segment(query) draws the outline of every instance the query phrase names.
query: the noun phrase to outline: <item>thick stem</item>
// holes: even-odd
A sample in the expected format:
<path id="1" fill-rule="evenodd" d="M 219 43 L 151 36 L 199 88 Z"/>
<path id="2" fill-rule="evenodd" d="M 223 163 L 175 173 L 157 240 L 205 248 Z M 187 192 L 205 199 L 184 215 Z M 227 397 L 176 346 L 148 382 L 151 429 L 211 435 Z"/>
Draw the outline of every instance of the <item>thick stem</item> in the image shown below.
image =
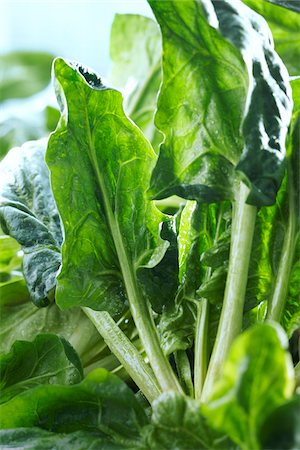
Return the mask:
<path id="1" fill-rule="evenodd" d="M 182 386 L 183 386 L 184 390 L 187 394 L 188 395 L 193 398 L 194 396 L 194 385 L 193 387 L 191 368 L 190 364 L 189 359 L 185 350 L 179 350 L 174 353 L 176 365 L 180 381 Z"/>
<path id="2" fill-rule="evenodd" d="M 155 377 L 152 371 L 136 348 L 129 340 L 126 335 L 122 332 L 108 313 L 104 311 L 95 311 L 84 306 L 83 310 L 93 323 L 103 338 L 107 345 L 123 366 L 136 384 L 143 392 L 147 399 L 151 403 L 162 393 L 158 385 Z"/>
<path id="3" fill-rule="evenodd" d="M 203 298 L 198 306 L 195 340 L 195 346 L 194 369 L 194 382 L 195 398 L 200 400 L 204 382 L 206 377 L 208 361 L 207 341 L 208 325 L 209 307 L 209 303 L 207 299 Z"/>
<path id="4" fill-rule="evenodd" d="M 289 215 L 287 228 L 284 239 L 277 274 L 275 280 L 272 296 L 268 305 L 267 314 L 267 319 L 280 322 L 281 320 L 287 297 L 290 277 L 293 261 L 295 246 L 296 225 L 295 220 L 295 214 L 294 195 L 292 181 L 290 176 L 288 185 L 289 193 Z"/>
<path id="5" fill-rule="evenodd" d="M 241 330 L 245 295 L 247 283 L 249 264 L 257 210 L 255 206 L 247 205 L 246 200 L 248 196 L 249 189 L 241 182 L 237 195 L 236 201 L 233 208 L 232 229 L 231 243 L 228 272 L 221 316 L 216 339 L 203 389 L 201 400 L 205 402 L 210 395 L 214 384 L 221 375 L 222 369 L 232 343 Z"/>

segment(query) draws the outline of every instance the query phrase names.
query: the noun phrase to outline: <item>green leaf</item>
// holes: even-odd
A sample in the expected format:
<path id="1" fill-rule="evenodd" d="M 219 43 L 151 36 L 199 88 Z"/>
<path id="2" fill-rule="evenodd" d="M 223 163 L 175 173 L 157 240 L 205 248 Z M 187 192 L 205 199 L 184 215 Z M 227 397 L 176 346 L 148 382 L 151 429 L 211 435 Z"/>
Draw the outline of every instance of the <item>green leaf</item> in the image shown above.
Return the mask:
<path id="1" fill-rule="evenodd" d="M 98 369 L 89 374 L 87 378 L 79 384 L 68 386 L 58 386 L 44 385 L 33 388 L 17 396 L 0 406 L 2 429 L 37 427 L 56 433 L 71 433 L 77 431 L 101 432 L 102 436 L 107 437 L 125 447 L 131 445 L 130 449 L 137 447 L 141 428 L 147 424 L 148 420 L 142 408 L 132 392 L 120 379 L 103 369 Z"/>
<path id="2" fill-rule="evenodd" d="M 291 397 L 294 387 L 293 368 L 291 358 L 287 351 L 288 343 L 287 339 L 281 328 L 277 325 L 269 323 L 257 325 L 249 329 L 237 338 L 232 347 L 223 371 L 222 376 L 215 386 L 212 394 L 206 405 L 202 405 L 202 411 L 212 426 L 219 430 L 224 432 L 243 449 L 259 449 L 258 433 L 266 417 L 275 409 Z"/>
<path id="3" fill-rule="evenodd" d="M 212 436 L 204 418 L 200 412 L 200 406 L 196 401 L 174 393 L 165 393 L 160 396 L 158 400 L 153 403 L 153 407 L 151 425 L 146 431 L 145 435 L 147 448 L 154 449 L 207 449 L 211 448 L 212 440 Z"/>
<path id="4" fill-rule="evenodd" d="M 160 65 L 161 51 L 161 37 L 156 24 L 152 19 L 138 15 L 130 14 L 116 14 L 112 26 L 111 32 L 110 51 L 112 62 L 112 70 L 109 78 L 113 86 L 121 90 L 125 98 L 124 105 L 125 110 L 131 119 L 139 126 L 155 148 L 163 139 L 156 129 L 154 125 L 154 113 L 156 106 L 156 99 L 161 80 L 161 69 Z"/>
<path id="5" fill-rule="evenodd" d="M 160 223 L 167 218 L 161 213 L 147 200 L 146 195 L 151 171 L 156 159 L 154 152 L 140 131 L 126 116 L 122 108 L 122 98 L 119 92 L 104 87 L 99 78 L 82 67 L 57 59 L 54 64 L 54 69 L 59 98 L 61 102 L 62 116 L 59 127 L 50 138 L 47 155 L 47 162 L 50 168 L 52 187 L 64 226 L 65 234 L 63 249 L 63 266 L 58 277 L 57 302 L 63 308 L 77 305 L 86 306 L 100 310 L 106 310 L 114 316 L 122 312 L 126 298 L 123 282 L 131 284 L 132 277 L 136 279 L 138 271 L 148 267 L 153 267 L 160 262 L 169 244 L 161 239 L 159 235 Z"/>
<path id="6" fill-rule="evenodd" d="M 248 201 L 255 205 L 273 204 L 284 173 L 284 143 L 291 112 L 290 90 L 287 71 L 274 51 L 268 28 L 264 20 L 240 2 L 218 1 L 197 2 L 190 0 L 183 3 L 178 1 L 159 1 L 149 0 L 150 4 L 160 25 L 163 38 L 163 82 L 158 101 L 156 124 L 159 130 L 165 134 L 166 138 L 160 149 L 159 159 L 152 178 L 151 193 L 156 199 L 175 194 L 191 199 L 208 202 L 234 198 L 235 184 L 240 175 L 245 177 L 251 189 Z"/>
<path id="7" fill-rule="evenodd" d="M 53 58 L 52 54 L 41 52 L 35 52 L 17 51 L 1 55 L 0 60 L 1 73 L 0 80 L 0 102 L 12 98 L 21 98 L 28 97 L 38 92 L 43 89 L 49 84 L 51 75 L 51 65 Z"/>
<path id="8" fill-rule="evenodd" d="M 46 308 L 38 308 L 26 299 L 22 299 L 16 291 L 16 297 L 1 307 L 0 314 L 0 352 L 7 352 L 16 340 L 25 340 L 29 341 L 34 340 L 38 334 L 51 333 L 58 334 L 71 343 L 79 355 L 84 366 L 88 365 L 103 346 L 103 341 L 93 325 L 80 308 L 73 308 L 63 312 L 53 303 Z M 2 290 L 0 290 L 1 295 L 2 297 Z M 10 293 L 11 298 L 13 293 Z"/>
<path id="9" fill-rule="evenodd" d="M 266 19 L 273 35 L 276 51 L 282 59 L 292 77 L 300 74 L 300 50 L 298 45 L 300 38 L 300 15 L 295 12 L 284 10 L 273 2 L 273 4 L 258 0 L 243 0 L 243 2 Z M 284 6 L 283 3 L 287 4 L 289 2 L 282 1 L 280 6 Z M 298 2 L 293 1 L 289 5 L 295 4 Z"/>
<path id="10" fill-rule="evenodd" d="M 31 450 L 64 450 L 68 449 L 77 450 L 96 450 L 100 448 L 103 450 L 121 450 L 128 447 L 119 443 L 115 443 L 105 437 L 100 433 L 94 432 L 78 431 L 67 434 L 56 433 L 33 427 L 34 428 L 17 428 L 5 430 L 0 430 L 0 444 L 1 448 L 9 449 L 20 448 L 27 448 Z"/>
<path id="11" fill-rule="evenodd" d="M 300 446 L 300 435 L 299 431 L 300 415 L 300 395 L 296 394 L 292 399 L 275 409 L 266 419 L 261 428 L 259 435 L 260 441 L 263 449 L 268 450 L 280 450 L 284 449 L 297 450 Z"/>
<path id="12" fill-rule="evenodd" d="M 40 306 L 48 304 L 56 284 L 55 278 L 61 262 L 60 248 L 62 237 L 59 218 L 51 190 L 48 169 L 44 161 L 46 140 L 28 142 L 20 148 L 13 148 L 1 163 L 0 168 L 1 177 L 0 182 L 0 220 L 3 231 L 17 240 L 22 247 L 24 253 L 23 266 L 24 274 L 30 294 L 34 303 Z"/>
<path id="13" fill-rule="evenodd" d="M 0 355 L 0 390 L 1 396 L 0 403 L 4 403 L 10 400 L 17 395 L 34 387 L 41 384 L 72 384 L 79 383 L 83 377 L 83 373 L 80 361 L 76 353 L 70 344 L 65 339 L 55 335 L 47 334 L 42 334 L 37 336 L 32 342 L 24 341 L 15 341 L 9 353 Z"/>

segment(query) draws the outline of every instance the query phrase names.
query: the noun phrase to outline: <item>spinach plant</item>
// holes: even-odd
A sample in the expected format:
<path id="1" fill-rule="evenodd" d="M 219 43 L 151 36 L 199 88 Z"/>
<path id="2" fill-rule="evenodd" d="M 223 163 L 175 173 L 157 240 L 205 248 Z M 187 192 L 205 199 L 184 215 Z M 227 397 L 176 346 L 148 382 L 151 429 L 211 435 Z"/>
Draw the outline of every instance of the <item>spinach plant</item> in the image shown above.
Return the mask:
<path id="1" fill-rule="evenodd" d="M 298 48 L 284 45 L 283 34 L 300 28 L 300 16 L 291 2 L 192 0 L 184 1 L 148 0 L 157 21 L 134 15 L 116 15 L 111 34 L 112 87 L 105 86 L 98 75 L 83 65 L 56 57 L 51 70 L 61 116 L 50 137 L 11 149 L 1 163 L 0 200 L 1 237 L 0 284 L 3 329 L 0 360 L 1 394 L 1 446 L 13 448 L 201 449 L 298 449 L 297 416 L 299 412 L 299 352 L 292 349 L 300 326 L 299 281 L 299 182 L 300 90 Z"/>

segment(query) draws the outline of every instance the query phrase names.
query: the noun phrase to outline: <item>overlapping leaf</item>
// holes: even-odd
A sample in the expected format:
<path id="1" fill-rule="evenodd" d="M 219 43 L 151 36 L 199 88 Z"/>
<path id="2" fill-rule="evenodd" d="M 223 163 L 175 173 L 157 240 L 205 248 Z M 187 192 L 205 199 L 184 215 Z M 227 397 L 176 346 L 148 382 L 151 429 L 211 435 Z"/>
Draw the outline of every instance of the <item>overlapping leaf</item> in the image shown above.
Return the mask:
<path id="1" fill-rule="evenodd" d="M 127 113 L 132 120 L 139 126 L 155 148 L 163 139 L 154 126 L 154 113 L 156 106 L 156 100 L 161 80 L 161 37 L 156 23 L 151 19 L 143 16 L 131 14 L 116 14 L 111 31 L 110 51 L 112 62 L 112 71 L 109 79 L 115 87 L 121 90 L 124 96 L 124 106 Z"/>
<path id="2" fill-rule="evenodd" d="M 156 116 L 156 125 L 166 136 L 165 143 L 161 146 L 159 159 L 152 178 L 151 194 L 157 198 L 165 197 L 174 193 L 195 200 L 215 201 L 221 198 L 233 198 L 237 176 L 235 168 L 246 176 L 251 188 L 249 202 L 260 205 L 274 203 L 284 172 L 285 137 L 291 114 L 290 90 L 287 71 L 274 51 L 271 35 L 264 20 L 240 2 L 218 1 L 197 2 L 192 0 L 186 2 L 149 0 L 150 4 L 161 27 L 163 38 L 163 83 L 158 101 L 158 110 Z"/>
<path id="3" fill-rule="evenodd" d="M 45 149 L 47 144 L 46 140 L 27 142 L 20 148 L 13 148 L 0 164 L 1 177 L 0 182 L 0 220 L 3 231 L 16 239 L 21 245 L 24 252 L 23 265 L 23 271 L 32 300 L 39 306 L 48 304 L 56 284 L 55 278 L 61 262 L 60 247 L 62 239 L 60 221 L 51 190 L 48 169 L 44 161 Z"/>
<path id="4" fill-rule="evenodd" d="M 51 171 L 52 188 L 64 224 L 65 238 L 63 249 L 63 265 L 58 278 L 57 302 L 63 308 L 79 305 L 89 306 L 95 309 L 108 311 L 113 315 L 120 314 L 126 301 L 123 281 L 136 284 L 138 272 L 157 265 L 163 258 L 169 243 L 160 238 L 160 231 L 163 221 L 170 220 L 157 210 L 147 199 L 146 192 L 148 188 L 151 170 L 157 158 L 150 145 L 139 129 L 127 118 L 123 111 L 121 94 L 114 90 L 104 87 L 98 77 L 81 66 L 69 63 L 61 59 L 57 59 L 54 64 L 54 70 L 58 98 L 61 104 L 62 116 L 59 126 L 50 139 L 47 154 L 47 162 Z M 154 279 L 143 277 L 143 282 L 152 284 Z M 146 289 L 148 294 L 152 289 Z"/>
<path id="5" fill-rule="evenodd" d="M 277 6 L 285 6 L 285 4 L 296 5 L 298 2 L 293 1 L 289 2 L 284 1 L 275 3 L 277 2 L 268 3 L 267 1 L 253 0 L 244 0 L 242 1 L 252 9 L 263 16 L 267 21 L 272 33 L 275 45 L 275 49 L 282 59 L 288 70 L 291 76 L 296 76 L 300 74 L 300 51 L 299 47 L 300 33 L 300 15 L 295 12 L 284 10 Z"/>
<path id="6" fill-rule="evenodd" d="M 48 384 L 72 384 L 79 383 L 83 376 L 81 364 L 79 359 L 76 353 L 69 343 L 64 339 L 55 335 L 47 334 L 39 334 L 32 342 L 24 341 L 15 341 L 9 353 L 0 355 L 0 403 L 4 403 L 10 400 L 19 394 L 39 385 Z"/>

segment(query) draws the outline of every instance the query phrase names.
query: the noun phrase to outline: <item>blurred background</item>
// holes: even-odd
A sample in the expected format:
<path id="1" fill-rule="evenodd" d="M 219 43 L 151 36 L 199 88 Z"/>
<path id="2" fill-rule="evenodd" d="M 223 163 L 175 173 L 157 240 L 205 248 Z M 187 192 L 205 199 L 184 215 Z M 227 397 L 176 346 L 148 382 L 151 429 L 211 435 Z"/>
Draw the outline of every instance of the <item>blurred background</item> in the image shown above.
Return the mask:
<path id="1" fill-rule="evenodd" d="M 106 77 L 110 69 L 109 50 L 109 43 L 111 27 L 115 13 L 134 13 L 154 17 L 146 0 L 25 0 L 0 0 L 0 53 L 5 53 L 18 50 L 37 51 L 44 51 L 49 52 L 56 56 L 60 56 L 79 61 L 91 67 Z"/>

